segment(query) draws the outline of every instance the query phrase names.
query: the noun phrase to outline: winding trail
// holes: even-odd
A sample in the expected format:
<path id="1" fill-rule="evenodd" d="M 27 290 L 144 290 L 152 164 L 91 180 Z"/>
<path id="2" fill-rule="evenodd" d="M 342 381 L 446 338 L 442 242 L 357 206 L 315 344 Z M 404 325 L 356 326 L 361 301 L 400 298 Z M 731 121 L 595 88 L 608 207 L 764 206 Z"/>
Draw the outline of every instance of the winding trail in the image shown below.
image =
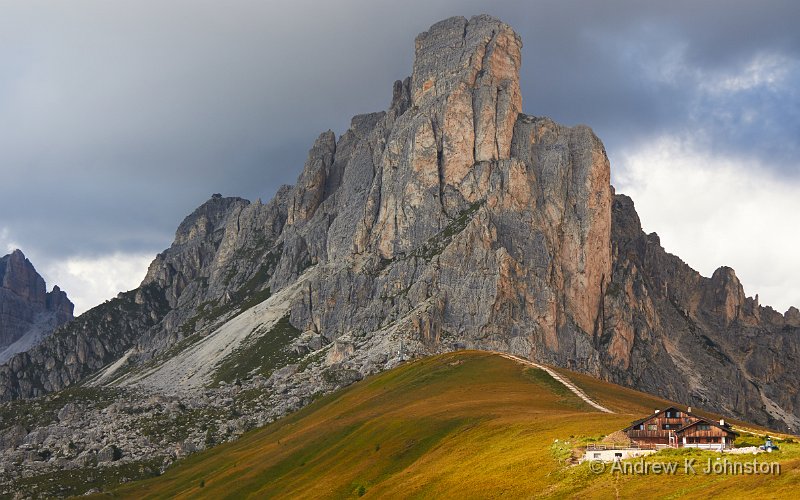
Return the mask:
<path id="1" fill-rule="evenodd" d="M 543 370 L 547 373 L 554 379 L 563 385 L 585 402 L 591 406 L 602 412 L 609 413 L 613 413 L 612 411 L 596 402 L 590 398 L 585 393 L 566 378 L 548 367 L 523 358 L 506 353 L 497 351 L 488 351 L 508 359 L 513 360 L 519 363 Z"/>

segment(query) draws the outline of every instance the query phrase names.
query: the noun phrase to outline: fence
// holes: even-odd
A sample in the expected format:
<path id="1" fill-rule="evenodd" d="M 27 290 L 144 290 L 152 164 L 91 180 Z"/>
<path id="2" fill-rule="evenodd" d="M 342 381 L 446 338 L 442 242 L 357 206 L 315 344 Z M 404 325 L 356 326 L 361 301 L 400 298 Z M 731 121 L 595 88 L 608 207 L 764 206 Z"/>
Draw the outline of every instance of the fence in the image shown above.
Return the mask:
<path id="1" fill-rule="evenodd" d="M 650 450 L 659 449 L 663 447 L 668 447 L 665 445 L 656 445 L 633 443 L 591 443 L 586 446 L 586 451 L 601 451 L 625 449 L 642 450 Z"/>

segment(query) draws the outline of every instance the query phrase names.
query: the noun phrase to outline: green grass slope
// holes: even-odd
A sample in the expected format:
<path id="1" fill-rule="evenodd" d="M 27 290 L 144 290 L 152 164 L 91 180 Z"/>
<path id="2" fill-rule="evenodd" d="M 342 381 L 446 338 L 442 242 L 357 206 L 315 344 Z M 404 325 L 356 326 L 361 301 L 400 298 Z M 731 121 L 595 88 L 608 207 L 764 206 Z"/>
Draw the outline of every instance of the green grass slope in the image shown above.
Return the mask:
<path id="1" fill-rule="evenodd" d="M 129 498 L 359 498 L 519 498 L 542 497 L 581 498 L 679 498 L 707 498 L 715 494 L 731 498 L 790 498 L 800 486 L 800 444 L 782 443 L 781 451 L 768 456 L 781 462 L 780 476 L 707 476 L 703 475 L 639 476 L 592 472 L 588 464 L 572 465 L 570 459 L 574 449 L 621 428 L 665 401 L 629 389 L 567 373 L 589 395 L 618 413 L 610 414 L 597 412 L 543 372 L 486 352 L 459 352 L 416 361 L 361 381 L 267 427 L 248 433 L 236 442 L 219 446 L 184 460 L 159 477 L 127 485 L 103 496 Z M 710 452 L 672 451 L 649 459 L 681 461 L 690 456 L 703 463 Z M 750 455 L 737 460 L 753 460 Z"/>

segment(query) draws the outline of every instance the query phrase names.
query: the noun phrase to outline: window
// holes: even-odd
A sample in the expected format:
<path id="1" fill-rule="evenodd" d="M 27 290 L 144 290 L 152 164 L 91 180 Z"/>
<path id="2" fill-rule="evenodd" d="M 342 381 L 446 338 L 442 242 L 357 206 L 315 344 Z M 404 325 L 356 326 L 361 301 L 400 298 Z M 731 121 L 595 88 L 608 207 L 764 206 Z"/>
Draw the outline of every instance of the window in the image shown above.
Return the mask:
<path id="1" fill-rule="evenodd" d="M 657 429 L 657 424 L 648 424 L 647 426 L 647 430 L 650 431 L 656 431 Z"/>
<path id="2" fill-rule="evenodd" d="M 662 427 L 663 430 L 669 430 L 673 428 L 674 427 L 670 424 L 664 424 Z"/>
<path id="3" fill-rule="evenodd" d="M 594 459 L 600 459 L 601 457 L 601 453 L 594 453 L 593 456 Z"/>
<path id="4" fill-rule="evenodd" d="M 698 430 L 700 430 L 705 431 L 710 430 L 710 425 L 708 424 L 698 424 Z"/>

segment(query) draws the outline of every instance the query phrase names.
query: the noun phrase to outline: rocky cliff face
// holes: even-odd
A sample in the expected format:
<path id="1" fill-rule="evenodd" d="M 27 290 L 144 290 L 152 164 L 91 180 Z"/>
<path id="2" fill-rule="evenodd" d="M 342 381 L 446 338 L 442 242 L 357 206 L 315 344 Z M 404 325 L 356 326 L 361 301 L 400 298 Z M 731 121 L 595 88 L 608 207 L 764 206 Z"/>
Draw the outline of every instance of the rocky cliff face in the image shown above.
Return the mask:
<path id="1" fill-rule="evenodd" d="M 784 314 L 758 304 L 758 297 L 748 298 L 732 268 L 719 267 L 710 278 L 705 278 L 662 248 L 657 234 L 644 234 L 630 197 L 616 195 L 613 208 L 613 234 L 614 274 L 605 297 L 603 334 L 598 344 L 610 379 L 695 406 L 710 408 L 732 415 L 741 415 L 766 425 L 799 429 L 800 422 L 800 395 L 793 387 L 798 377 L 797 362 L 800 351 L 800 325 L 797 308 L 792 307 Z"/>
<path id="2" fill-rule="evenodd" d="M 286 341 L 295 365 L 298 394 L 314 393 L 316 376 L 334 370 L 348 380 L 391 366 L 403 358 L 468 347 L 501 350 L 585 372 L 678 400 L 778 427 L 794 426 L 800 410 L 795 390 L 798 310 L 781 315 L 746 297 L 732 270 L 723 269 L 707 280 L 661 248 L 656 235 L 643 235 L 631 201 L 612 192 L 607 155 L 600 140 L 586 126 L 566 127 L 545 118 L 523 114 L 519 86 L 521 40 L 508 25 L 487 16 L 445 19 L 417 37 L 415 62 L 410 78 L 395 83 L 388 110 L 356 117 L 338 139 L 328 130 L 315 141 L 297 185 L 283 187 L 268 204 L 215 195 L 180 224 L 173 245 L 154 260 L 140 289 L 84 315 L 31 353 L 16 357 L 0 375 L 0 396 L 8 400 L 66 387 L 106 365 L 101 379 L 145 386 L 166 359 L 179 353 L 193 365 L 226 363 L 217 358 L 192 359 L 208 339 L 258 337 L 265 308 L 280 307 L 297 335 Z M 231 325 L 253 328 L 239 336 Z M 68 347 L 78 341 L 80 356 Z"/>
<path id="3" fill-rule="evenodd" d="M 74 306 L 59 287 L 55 286 L 51 292 L 47 292 L 44 280 L 36 271 L 31 263 L 19 249 L 0 259 L 0 363 L 4 362 L 14 354 L 28 349 L 39 342 L 56 328 L 72 319 Z"/>

